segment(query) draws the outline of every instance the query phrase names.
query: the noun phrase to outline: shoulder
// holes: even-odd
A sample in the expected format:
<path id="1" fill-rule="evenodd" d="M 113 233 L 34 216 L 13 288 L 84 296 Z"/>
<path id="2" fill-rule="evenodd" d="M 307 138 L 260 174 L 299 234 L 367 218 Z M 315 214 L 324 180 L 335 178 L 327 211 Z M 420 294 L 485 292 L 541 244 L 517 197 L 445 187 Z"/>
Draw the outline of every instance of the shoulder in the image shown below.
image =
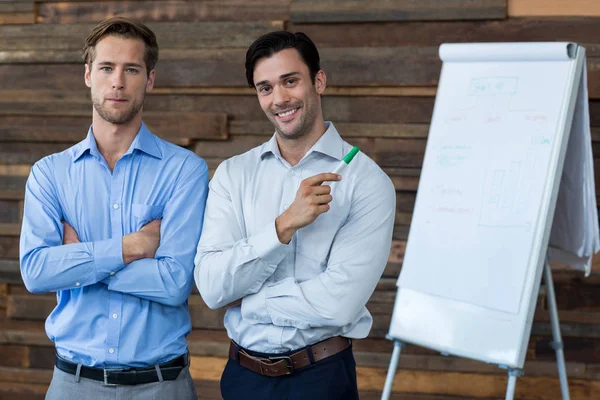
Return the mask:
<path id="1" fill-rule="evenodd" d="M 167 164 L 176 166 L 180 166 L 181 172 L 185 174 L 193 171 L 207 171 L 208 169 L 206 161 L 196 154 L 189 150 L 153 135 L 159 146 L 162 152 L 162 161 Z"/>
<path id="2" fill-rule="evenodd" d="M 36 162 L 32 167 L 32 172 L 43 173 L 49 177 L 53 175 L 54 171 L 65 171 L 69 169 L 79 153 L 79 152 L 82 141 L 60 152 L 47 155 Z"/>
<path id="3" fill-rule="evenodd" d="M 359 192 L 361 195 L 370 197 L 375 196 L 383 196 L 395 198 L 395 189 L 392 181 L 389 177 L 376 162 L 367 155 L 361 151 L 354 158 L 348 166 L 346 170 L 346 177 L 352 180 L 355 191 Z M 351 150 L 353 146 L 344 141 L 344 149 L 345 153 Z"/>
<path id="4" fill-rule="evenodd" d="M 218 167 L 212 180 L 237 181 L 242 181 L 247 177 L 255 173 L 256 169 L 262 158 L 262 153 L 263 145 L 261 145 L 241 154 L 232 157 L 222 162 Z"/>

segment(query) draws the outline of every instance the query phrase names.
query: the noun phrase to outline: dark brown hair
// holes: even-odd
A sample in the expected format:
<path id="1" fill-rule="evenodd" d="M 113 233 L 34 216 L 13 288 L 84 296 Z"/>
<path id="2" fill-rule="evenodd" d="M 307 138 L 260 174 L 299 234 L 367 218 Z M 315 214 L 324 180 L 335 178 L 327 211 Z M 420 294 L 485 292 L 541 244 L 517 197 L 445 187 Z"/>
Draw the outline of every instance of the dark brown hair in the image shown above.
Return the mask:
<path id="1" fill-rule="evenodd" d="M 260 37 L 247 49 L 245 66 L 246 68 L 246 78 L 249 86 L 254 88 L 254 81 L 253 77 L 255 65 L 260 59 L 270 57 L 283 50 L 289 48 L 296 49 L 307 66 L 309 70 L 310 77 L 314 85 L 316 75 L 320 69 L 320 59 L 318 51 L 315 45 L 307 35 L 301 32 L 293 33 L 285 31 L 276 31 L 264 35 Z"/>
<path id="2" fill-rule="evenodd" d="M 148 75 L 154 69 L 158 59 L 159 52 L 158 45 L 155 34 L 146 26 L 140 22 L 124 17 L 117 16 L 105 20 L 99 23 L 92 31 L 87 38 L 83 50 L 83 58 L 86 64 L 91 65 L 95 58 L 95 45 L 102 39 L 107 36 L 116 36 L 124 38 L 141 39 L 145 44 L 145 62 Z"/>

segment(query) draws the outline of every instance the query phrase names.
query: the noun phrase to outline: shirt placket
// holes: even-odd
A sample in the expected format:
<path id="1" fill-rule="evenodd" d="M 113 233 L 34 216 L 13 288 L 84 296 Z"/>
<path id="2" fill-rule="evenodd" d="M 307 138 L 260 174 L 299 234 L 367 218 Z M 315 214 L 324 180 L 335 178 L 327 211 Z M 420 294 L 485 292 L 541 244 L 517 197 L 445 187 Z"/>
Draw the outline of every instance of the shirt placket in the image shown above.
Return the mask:
<path id="1" fill-rule="evenodd" d="M 279 216 L 289 208 L 295 199 L 301 180 L 301 169 L 297 167 L 288 168 L 284 181 L 284 185 L 282 193 L 279 211 Z M 270 279 L 275 282 L 294 276 L 294 270 L 296 251 L 296 235 L 294 235 L 290 241 L 291 250 L 278 267 Z M 284 328 L 273 325 L 271 325 L 268 336 L 269 344 L 279 348 L 282 344 L 282 336 Z"/>
<path id="2" fill-rule="evenodd" d="M 105 349 L 106 360 L 108 364 L 118 364 L 120 334 L 123 293 L 112 291 L 108 291 L 109 299 L 109 304 L 107 328 L 107 337 Z M 123 186 L 124 172 L 126 165 L 126 160 L 121 159 L 115 165 L 111 179 L 110 191 L 111 223 L 111 238 L 122 237 L 123 233 L 123 217 L 124 213 L 122 201 L 123 201 Z M 115 272 L 110 272 L 111 280 Z"/>

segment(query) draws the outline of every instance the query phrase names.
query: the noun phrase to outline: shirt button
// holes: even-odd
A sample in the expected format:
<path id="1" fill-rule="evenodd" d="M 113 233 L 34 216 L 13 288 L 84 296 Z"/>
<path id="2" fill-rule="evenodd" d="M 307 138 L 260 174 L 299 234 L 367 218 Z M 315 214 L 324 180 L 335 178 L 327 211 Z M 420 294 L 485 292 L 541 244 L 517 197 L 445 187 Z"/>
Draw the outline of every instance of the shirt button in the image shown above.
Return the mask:
<path id="1" fill-rule="evenodd" d="M 291 170 L 290 174 L 293 176 L 297 175 L 295 174 L 297 173 L 293 170 Z"/>
<path id="2" fill-rule="evenodd" d="M 288 205 L 284 205 L 283 209 L 284 207 L 284 210 L 287 210 L 289 206 Z"/>
<path id="3" fill-rule="evenodd" d="M 115 352 L 114 348 L 109 348 L 109 353 L 113 354 Z"/>
<path id="4" fill-rule="evenodd" d="M 113 203 L 113 209 L 117 210 L 119 207 L 119 205 L 115 203 L 114 205 Z"/>
<path id="5" fill-rule="evenodd" d="M 115 319 L 118 317 L 118 314 L 114 313 L 113 315 L 112 313 L 112 318 Z"/>
<path id="6" fill-rule="evenodd" d="M 255 313 L 254 318 L 254 320 L 258 320 L 258 317 Z"/>
<path id="7" fill-rule="evenodd" d="M 114 270 L 113 272 L 112 270 L 109 274 L 110 276 L 114 276 L 115 274 Z"/>
<path id="8" fill-rule="evenodd" d="M 80 286 L 80 282 L 76 282 L 75 284 L 78 288 Z"/>

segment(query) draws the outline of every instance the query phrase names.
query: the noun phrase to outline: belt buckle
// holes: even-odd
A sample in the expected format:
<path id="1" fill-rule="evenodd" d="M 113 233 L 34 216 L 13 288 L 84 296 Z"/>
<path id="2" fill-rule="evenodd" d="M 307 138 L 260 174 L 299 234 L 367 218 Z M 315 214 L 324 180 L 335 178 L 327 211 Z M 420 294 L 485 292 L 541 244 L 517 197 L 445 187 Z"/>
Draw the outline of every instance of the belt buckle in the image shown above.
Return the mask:
<path id="1" fill-rule="evenodd" d="M 113 383 L 109 383 L 108 381 L 108 377 L 107 373 L 110 372 L 122 372 L 125 370 L 123 369 L 113 368 L 109 368 L 107 369 L 103 369 L 103 375 L 104 381 L 103 379 L 104 386 L 119 386 L 119 384 Z"/>
<path id="2" fill-rule="evenodd" d="M 287 371 L 285 375 L 291 375 L 294 371 L 293 361 L 292 360 L 290 356 L 272 356 L 274 357 L 269 357 L 267 358 L 271 361 L 275 361 L 276 362 L 280 360 L 286 360 L 287 362 Z"/>

